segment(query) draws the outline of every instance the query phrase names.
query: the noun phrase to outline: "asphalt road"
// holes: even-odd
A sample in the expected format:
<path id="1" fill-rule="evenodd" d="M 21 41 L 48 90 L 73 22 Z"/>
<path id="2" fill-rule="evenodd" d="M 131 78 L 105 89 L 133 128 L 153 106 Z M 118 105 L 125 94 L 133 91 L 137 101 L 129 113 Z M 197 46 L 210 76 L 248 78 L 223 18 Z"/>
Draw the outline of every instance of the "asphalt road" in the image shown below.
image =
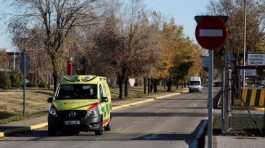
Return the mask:
<path id="1" fill-rule="evenodd" d="M 114 112 L 113 111 L 112 131 L 108 132 L 105 132 L 103 136 L 94 136 L 94 132 L 81 132 L 79 136 L 69 136 L 47 137 L 47 129 L 42 129 L 31 133 L 15 135 L 7 138 L 0 142 L 0 148 L 12 148 L 16 147 L 23 148 L 40 148 L 49 147 L 64 148 L 62 147 L 77 148 L 89 147 L 98 148 L 104 147 L 113 148 L 131 148 L 139 147 L 150 148 L 183 148 L 188 147 L 193 138 L 192 134 L 201 120 L 207 118 L 207 92 L 205 91 L 202 93 L 185 94 L 160 100 L 150 103 L 148 103 Z"/>

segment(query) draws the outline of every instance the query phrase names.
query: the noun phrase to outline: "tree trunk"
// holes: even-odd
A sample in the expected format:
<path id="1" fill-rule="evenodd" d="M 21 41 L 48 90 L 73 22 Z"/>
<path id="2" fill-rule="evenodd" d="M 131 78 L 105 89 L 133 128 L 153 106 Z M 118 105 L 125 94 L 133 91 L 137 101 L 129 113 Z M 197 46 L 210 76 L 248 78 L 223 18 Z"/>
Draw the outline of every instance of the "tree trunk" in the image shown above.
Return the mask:
<path id="1" fill-rule="evenodd" d="M 158 80 L 156 79 L 154 79 L 154 93 L 157 93 L 158 88 L 157 90 Z"/>
<path id="2" fill-rule="evenodd" d="M 152 94 L 154 91 L 154 82 L 153 78 L 150 78 L 150 83 L 151 81 L 150 86 L 150 90 Z"/>
<path id="3" fill-rule="evenodd" d="M 52 65 L 53 71 L 53 85 L 54 85 L 53 89 L 55 93 L 57 87 L 59 76 L 60 78 L 60 72 L 59 74 L 60 69 L 59 71 L 60 67 L 57 65 L 59 65 L 58 62 L 55 57 L 53 58 L 51 58 Z"/>
<path id="4" fill-rule="evenodd" d="M 129 75 L 125 76 L 124 87 L 124 96 L 127 97 L 128 97 L 128 76 Z"/>
<path id="5" fill-rule="evenodd" d="M 53 83 L 54 87 L 53 88 L 54 93 L 56 90 L 57 85 L 58 81 L 58 77 L 54 71 L 53 74 L 53 81 L 54 79 Z"/>
<path id="6" fill-rule="evenodd" d="M 125 67 L 123 67 L 122 72 L 123 73 L 122 76 L 123 74 L 122 81 L 124 84 L 124 96 L 127 97 L 128 97 L 128 69 Z"/>
<path id="7" fill-rule="evenodd" d="M 118 75 L 118 79 L 119 91 L 119 99 L 122 99 L 123 97 L 123 87 L 122 76 L 120 75 Z"/>
<path id="8" fill-rule="evenodd" d="M 148 94 L 152 93 L 151 92 L 151 79 L 149 78 L 147 79 L 148 85 Z"/>
<path id="9" fill-rule="evenodd" d="M 143 78 L 144 84 L 144 94 L 148 93 L 147 92 L 147 88 L 146 90 L 147 84 L 147 78 L 145 77 Z"/>
<path id="10" fill-rule="evenodd" d="M 125 84 L 124 87 L 124 94 L 127 98 L 128 96 L 128 83 L 127 85 L 128 81 L 128 69 L 126 67 L 122 67 L 121 70 L 121 74 L 119 74 L 119 90 L 120 88 L 119 98 L 122 99 L 123 97 L 123 84 Z"/>
<path id="11" fill-rule="evenodd" d="M 171 78 L 170 77 L 167 81 L 167 92 L 171 92 L 172 82 Z"/>
<path id="12" fill-rule="evenodd" d="M 163 78 L 163 86 L 165 91 L 166 89 L 166 83 L 167 83 L 165 78 L 164 80 Z"/>
<path id="13" fill-rule="evenodd" d="M 176 81 L 176 89 L 180 88 L 179 87 L 179 83 L 180 82 Z"/>

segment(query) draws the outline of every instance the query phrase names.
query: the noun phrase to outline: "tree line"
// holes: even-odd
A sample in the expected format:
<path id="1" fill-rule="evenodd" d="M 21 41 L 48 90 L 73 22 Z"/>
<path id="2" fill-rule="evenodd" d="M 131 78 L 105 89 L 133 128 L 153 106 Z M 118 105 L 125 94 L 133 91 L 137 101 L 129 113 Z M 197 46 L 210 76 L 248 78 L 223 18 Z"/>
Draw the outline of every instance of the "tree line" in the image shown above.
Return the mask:
<path id="1" fill-rule="evenodd" d="M 228 23 L 227 21 L 227 26 L 229 34 L 228 38 L 224 46 L 225 49 L 231 50 L 231 52 L 235 54 L 236 60 L 239 64 L 243 64 L 243 56 L 244 22 L 244 0 L 237 1 L 239 0 L 219 0 L 217 1 L 211 1 L 208 6 L 207 14 L 212 15 L 224 15 L 229 16 Z M 248 53 L 265 53 L 265 0 L 246 0 L 246 22 L 247 28 L 246 35 L 247 33 L 246 48 Z M 222 64 L 216 66 L 222 67 Z M 220 58 L 216 57 L 220 60 Z M 223 54 L 218 54 L 221 55 Z"/>
<path id="2" fill-rule="evenodd" d="M 213 15 L 225 15 L 229 17 L 227 24 L 229 35 L 223 49 L 215 55 L 216 62 L 216 66 L 219 70 L 221 74 L 224 66 L 225 54 L 225 50 L 233 56 L 231 63 L 233 87 L 233 92 L 235 92 L 235 96 L 239 98 L 242 84 L 242 77 L 240 77 L 240 70 L 236 66 L 243 65 L 244 57 L 244 16 L 244 0 L 219 0 L 217 1 L 211 1 L 208 6 L 208 14 Z M 245 10 L 246 18 L 246 55 L 249 53 L 256 53 L 260 54 L 265 53 L 265 0 L 246 0 L 246 12 Z M 264 80 L 265 76 L 264 69 L 257 69 L 257 75 L 253 78 L 249 79 L 253 81 L 260 80 Z"/>
<path id="3" fill-rule="evenodd" d="M 157 85 L 163 82 L 170 92 L 173 82 L 186 82 L 188 75 L 198 75 L 202 73 L 201 50 L 191 39 L 185 37 L 182 26 L 176 24 L 174 19 L 167 19 L 159 12 L 146 10 L 140 0 L 131 0 L 127 2 L 116 0 L 32 0 L 17 0 L 12 4 L 20 8 L 19 15 L 12 16 L 9 22 L 9 29 L 12 34 L 13 43 L 20 49 L 24 49 L 31 58 L 31 70 L 35 81 L 46 81 L 51 74 L 55 87 L 58 81 L 65 73 L 66 61 L 71 57 L 73 58 L 75 74 L 93 74 L 106 76 L 112 80 L 116 80 L 118 84 L 120 92 L 120 98 L 128 96 L 128 79 L 134 77 L 143 79 L 145 91 L 157 91 Z"/>

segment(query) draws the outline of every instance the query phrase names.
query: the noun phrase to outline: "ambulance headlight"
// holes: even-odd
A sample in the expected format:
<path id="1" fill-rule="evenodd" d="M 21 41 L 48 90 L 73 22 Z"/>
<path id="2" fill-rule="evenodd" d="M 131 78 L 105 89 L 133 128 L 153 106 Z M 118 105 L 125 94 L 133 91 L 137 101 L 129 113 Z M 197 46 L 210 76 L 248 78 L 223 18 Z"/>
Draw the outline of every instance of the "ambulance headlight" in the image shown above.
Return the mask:
<path id="1" fill-rule="evenodd" d="M 50 115 L 54 117 L 57 117 L 57 112 L 56 108 L 52 105 L 50 105 L 48 109 L 49 116 Z"/>
<path id="2" fill-rule="evenodd" d="M 86 116 L 95 118 L 99 116 L 99 111 L 98 107 L 93 109 L 87 111 L 87 112 Z"/>

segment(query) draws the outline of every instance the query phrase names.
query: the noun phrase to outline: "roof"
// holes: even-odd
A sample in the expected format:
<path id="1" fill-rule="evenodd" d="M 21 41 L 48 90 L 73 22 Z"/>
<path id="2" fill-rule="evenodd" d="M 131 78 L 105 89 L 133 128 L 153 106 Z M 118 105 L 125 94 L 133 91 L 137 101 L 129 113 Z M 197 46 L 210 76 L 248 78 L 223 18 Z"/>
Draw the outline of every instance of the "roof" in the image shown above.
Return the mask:
<path id="1" fill-rule="evenodd" d="M 93 75 L 74 75 L 72 76 L 64 76 L 64 77 L 61 83 L 68 84 L 82 84 L 86 83 L 91 84 L 97 84 L 98 82 L 99 81 L 106 80 L 106 77 L 99 76 Z"/>

